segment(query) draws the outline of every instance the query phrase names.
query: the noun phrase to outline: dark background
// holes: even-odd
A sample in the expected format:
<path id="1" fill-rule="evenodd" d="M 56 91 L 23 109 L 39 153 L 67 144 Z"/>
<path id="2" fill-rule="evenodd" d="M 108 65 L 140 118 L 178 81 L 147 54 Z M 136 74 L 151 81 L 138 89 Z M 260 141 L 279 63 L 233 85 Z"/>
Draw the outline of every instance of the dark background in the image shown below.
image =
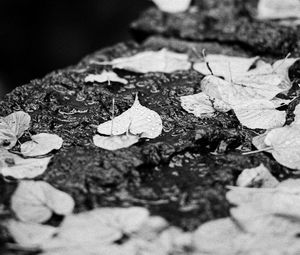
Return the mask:
<path id="1" fill-rule="evenodd" d="M 82 1 L 70 0 L 0 0 L 0 97 L 11 90 L 15 87 L 26 83 L 35 78 L 41 77 L 52 70 L 61 68 L 77 62 L 85 55 L 94 51 L 102 47 L 110 45 L 123 40 L 130 39 L 130 35 L 128 27 L 129 23 L 133 20 L 148 6 L 152 5 L 149 0 L 86 0 Z"/>

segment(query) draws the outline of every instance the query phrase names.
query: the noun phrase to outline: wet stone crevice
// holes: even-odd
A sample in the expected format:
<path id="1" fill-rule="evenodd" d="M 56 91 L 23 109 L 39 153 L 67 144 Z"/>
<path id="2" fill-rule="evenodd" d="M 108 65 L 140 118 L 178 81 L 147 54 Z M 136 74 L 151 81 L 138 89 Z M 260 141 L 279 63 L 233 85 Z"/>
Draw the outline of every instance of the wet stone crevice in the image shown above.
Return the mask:
<path id="1" fill-rule="evenodd" d="M 84 211 L 103 206 L 126 206 L 138 205 L 147 207 L 155 215 L 162 215 L 172 224 L 180 227 L 185 230 L 193 230 L 206 221 L 228 216 L 229 212 L 229 205 L 225 198 L 226 186 L 233 185 L 238 175 L 244 169 L 258 166 L 262 162 L 279 180 L 294 175 L 289 169 L 278 164 L 269 154 L 261 153 L 250 155 L 242 155 L 240 148 L 252 149 L 251 138 L 263 130 L 249 130 L 239 123 L 233 112 L 216 114 L 213 118 L 198 118 L 186 112 L 181 108 L 179 97 L 200 92 L 200 82 L 204 76 L 193 70 L 175 72 L 171 74 L 155 73 L 140 74 L 119 70 L 114 70 L 121 76 L 129 81 L 128 85 L 110 84 L 88 84 L 83 82 L 87 74 L 101 72 L 105 67 L 94 63 L 98 61 L 104 61 L 123 56 L 128 56 L 143 50 L 155 50 L 165 47 L 178 52 L 190 52 L 192 46 L 199 50 L 204 48 L 211 53 L 244 56 L 252 56 L 257 53 L 236 44 L 213 42 L 194 42 L 177 39 L 168 39 L 158 36 L 149 38 L 141 44 L 130 42 L 121 43 L 94 53 L 86 57 L 77 65 L 53 72 L 41 79 L 31 81 L 31 83 L 17 88 L 0 100 L 0 116 L 4 116 L 18 110 L 22 110 L 30 114 L 32 118 L 31 133 L 47 132 L 57 134 L 63 138 L 64 142 L 63 148 L 54 154 L 46 172 L 35 179 L 45 180 L 57 188 L 67 192 L 75 199 L 76 205 L 75 212 Z M 112 115 L 112 99 L 115 98 L 115 117 L 131 107 L 137 91 L 141 104 L 155 111 L 161 116 L 163 123 L 163 133 L 158 138 L 151 140 L 145 139 L 128 148 L 112 151 L 103 150 L 93 145 L 92 138 L 96 131 L 97 125 L 110 119 Z M 1 180 L 0 185 L 1 196 L 0 219 L 13 215 L 9 210 L 9 199 L 18 182 Z M 300 80 L 299 61 L 290 68 L 289 76 L 296 83 Z M 287 123 L 293 120 L 292 110 L 300 100 L 299 96 L 286 110 L 288 114 Z M 267 52 L 261 56 L 273 62 L 277 58 Z M 9 237 L 1 231 L 1 241 Z M 296 85 L 294 95 L 300 95 Z"/>

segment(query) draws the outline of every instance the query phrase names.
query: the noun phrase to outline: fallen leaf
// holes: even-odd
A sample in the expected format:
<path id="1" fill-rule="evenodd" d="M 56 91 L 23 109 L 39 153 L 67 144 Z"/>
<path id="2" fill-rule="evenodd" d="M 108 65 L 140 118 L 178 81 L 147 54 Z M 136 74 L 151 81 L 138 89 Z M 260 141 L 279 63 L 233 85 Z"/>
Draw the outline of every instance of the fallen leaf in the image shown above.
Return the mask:
<path id="1" fill-rule="evenodd" d="M 265 144 L 265 142 L 264 141 L 268 132 L 267 130 L 266 132 L 260 135 L 256 136 L 252 138 L 252 144 L 259 150 L 263 150 L 269 147 Z"/>
<path id="2" fill-rule="evenodd" d="M 257 18 L 260 19 L 283 19 L 296 18 L 300 18 L 300 2 L 297 0 L 287 0 L 283 1 L 273 0 L 259 0 L 257 10 Z"/>
<path id="3" fill-rule="evenodd" d="M 140 138 L 138 135 L 124 134 L 125 135 L 105 136 L 95 135 L 93 138 L 93 143 L 98 147 L 108 150 L 118 150 L 118 149 L 130 147 L 132 145 L 138 142 Z"/>
<path id="4" fill-rule="evenodd" d="M 112 71 L 108 71 L 104 70 L 101 74 L 90 74 L 85 78 L 85 82 L 96 82 L 101 83 L 108 82 L 110 85 L 110 82 L 116 82 L 124 84 L 128 84 L 128 81 L 125 79 L 119 77 L 116 73 Z"/>
<path id="5" fill-rule="evenodd" d="M 279 183 L 278 181 L 269 171 L 263 164 L 261 164 L 257 167 L 243 170 L 241 174 L 239 175 L 237 180 L 236 183 L 237 186 L 246 187 L 255 187 L 272 188 L 276 187 Z"/>
<path id="6" fill-rule="evenodd" d="M 294 112 L 294 120 L 291 124 L 290 126 L 291 126 L 295 127 L 296 126 L 300 127 L 300 104 L 298 104 L 295 108 L 293 114 Z"/>
<path id="7" fill-rule="evenodd" d="M 31 141 L 28 141 L 22 144 L 21 145 L 21 151 L 22 155 L 32 157 L 43 155 L 45 155 L 54 150 L 59 150 L 63 144 L 63 140 L 57 135 L 55 134 L 42 133 L 35 135 L 31 136 Z"/>
<path id="8" fill-rule="evenodd" d="M 0 172 L 3 176 L 7 177 L 8 176 L 18 179 L 29 178 L 33 178 L 37 176 L 42 174 L 46 170 L 51 157 L 41 158 L 31 158 L 25 159 L 13 153 L 11 153 L 3 149 L 0 149 Z"/>
<path id="9" fill-rule="evenodd" d="M 30 120 L 31 120 L 30 116 L 26 113 L 22 111 L 17 111 L 5 117 L 0 117 L 0 146 L 2 146 L 8 149 L 14 147 L 18 139 L 22 136 L 25 131 L 29 129 L 30 125 Z"/>
<path id="10" fill-rule="evenodd" d="M 71 196 L 66 193 L 59 190 L 53 187 L 49 184 L 45 182 L 41 181 L 21 181 L 18 186 L 11 199 L 11 207 L 19 220 L 26 222 L 38 223 L 47 221 L 51 217 L 53 212 L 60 215 L 66 215 L 70 214 L 73 210 L 74 206 L 74 201 Z"/>
<path id="11" fill-rule="evenodd" d="M 56 234 L 58 228 L 47 225 L 43 225 L 34 223 L 27 223 L 13 220 L 9 220 L 9 221 L 5 223 L 5 225 L 13 238 L 20 246 L 28 248 L 39 248 L 39 246 L 48 241 Z"/>
<path id="12" fill-rule="evenodd" d="M 185 12 L 189 7 L 191 3 L 191 0 L 171 0 L 173 1 L 167 0 L 152 0 L 157 6 L 161 11 L 169 13 L 174 13 Z"/>
<path id="13" fill-rule="evenodd" d="M 273 69 L 275 73 L 281 75 L 284 79 L 286 81 L 290 83 L 291 83 L 289 76 L 289 69 L 294 63 L 300 59 L 300 58 L 284 58 L 286 59 L 277 60 L 273 65 Z M 299 16 L 300 18 L 300 15 Z"/>
<path id="14" fill-rule="evenodd" d="M 201 92 L 197 94 L 184 96 L 180 97 L 181 104 L 182 108 L 188 112 L 193 114 L 197 117 L 210 116 L 216 111 L 213 107 L 212 101 L 209 96 L 208 96 L 202 92 Z"/>
<path id="15" fill-rule="evenodd" d="M 282 165 L 294 169 L 300 170 L 300 128 L 296 126 L 297 127 L 291 126 L 284 126 L 286 127 L 278 128 L 274 129 L 269 132 L 268 133 L 264 141 L 266 145 L 273 149 L 268 152 L 271 152 L 276 161 Z"/>
<path id="16" fill-rule="evenodd" d="M 99 134 L 106 135 L 116 136 L 123 135 L 129 133 L 132 135 L 137 135 L 141 138 L 150 138 L 152 139 L 157 137 L 161 134 L 162 130 L 162 121 L 158 113 L 145 107 L 141 105 L 137 96 L 131 108 L 126 111 L 112 120 L 106 122 L 99 125 L 97 129 Z M 135 140 L 130 135 L 130 141 Z"/>
<path id="17" fill-rule="evenodd" d="M 112 65 L 114 69 L 115 68 L 119 69 L 123 69 L 134 72 L 141 73 L 156 72 L 171 73 L 175 71 L 182 70 L 189 70 L 191 66 L 187 54 L 176 53 L 163 49 L 159 51 L 148 51 L 142 52 L 130 57 L 119 58 L 115 59 L 108 63 Z"/>
<path id="18" fill-rule="evenodd" d="M 235 78 L 244 75 L 248 72 L 250 68 L 258 59 L 258 57 L 248 58 L 231 56 L 223 55 L 208 54 L 205 58 L 206 62 L 199 62 L 194 64 L 193 68 L 197 71 L 205 75 L 210 75 L 211 73 L 208 68 L 207 63 L 208 63 L 213 73 L 213 75 L 223 77 L 226 81 L 230 82 L 235 80 Z"/>
<path id="19" fill-rule="evenodd" d="M 258 128 L 261 129 L 269 129 L 283 126 L 286 120 L 286 112 L 282 111 L 276 110 L 274 103 L 270 101 L 261 99 L 262 100 L 250 100 L 244 103 L 237 104 L 233 108 L 236 115 L 241 124 L 249 128 L 254 129 Z"/>

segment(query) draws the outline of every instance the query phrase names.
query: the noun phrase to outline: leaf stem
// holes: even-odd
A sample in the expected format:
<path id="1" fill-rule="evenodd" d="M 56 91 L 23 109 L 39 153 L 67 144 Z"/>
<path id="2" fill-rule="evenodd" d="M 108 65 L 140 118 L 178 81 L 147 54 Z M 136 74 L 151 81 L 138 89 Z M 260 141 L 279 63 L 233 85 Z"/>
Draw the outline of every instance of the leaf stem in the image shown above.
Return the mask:
<path id="1" fill-rule="evenodd" d="M 273 149 L 272 147 L 268 147 L 258 150 L 247 152 L 241 154 L 243 155 L 249 155 L 261 152 L 269 151 Z"/>

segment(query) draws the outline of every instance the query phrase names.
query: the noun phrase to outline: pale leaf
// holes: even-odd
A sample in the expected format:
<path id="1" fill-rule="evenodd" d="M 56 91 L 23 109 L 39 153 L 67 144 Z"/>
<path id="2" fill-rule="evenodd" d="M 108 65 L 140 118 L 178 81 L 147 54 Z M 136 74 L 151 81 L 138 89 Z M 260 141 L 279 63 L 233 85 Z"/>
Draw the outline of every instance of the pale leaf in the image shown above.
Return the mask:
<path id="1" fill-rule="evenodd" d="M 156 138 L 161 134 L 162 130 L 162 121 L 158 113 L 145 107 L 141 105 L 137 96 L 131 108 L 126 111 L 112 120 L 106 122 L 99 125 L 97 129 L 100 134 L 116 136 L 117 135 L 124 135 L 125 133 L 129 133 L 133 135 L 137 135 L 141 138 Z"/>
<path id="2" fill-rule="evenodd" d="M 140 137 L 137 135 L 126 134 L 122 135 L 108 136 L 95 135 L 93 138 L 93 142 L 96 146 L 107 150 L 111 150 L 111 151 L 129 147 L 134 144 L 138 142 Z"/>
<path id="3" fill-rule="evenodd" d="M 30 125 L 30 120 L 31 120 L 30 116 L 26 113 L 22 111 L 18 111 L 11 114 L 5 117 L 0 117 L 0 146 L 3 146 L 9 149 L 15 146 L 17 139 L 21 137 L 25 131 L 29 129 Z"/>
<path id="4" fill-rule="evenodd" d="M 260 135 L 256 136 L 252 138 L 252 143 L 258 150 L 262 150 L 268 148 L 268 147 L 265 143 L 264 141 L 268 132 L 268 131 Z"/>
<path id="5" fill-rule="evenodd" d="M 21 145 L 21 152 L 24 156 L 28 156 L 32 157 L 37 156 L 48 154 L 50 152 L 54 150 L 59 150 L 63 144 L 63 140 L 57 135 L 55 134 L 42 133 L 35 135 L 31 136 L 32 141 L 27 141 Z"/>
<path id="6" fill-rule="evenodd" d="M 298 104 L 295 108 L 294 113 L 295 117 L 294 115 L 294 120 L 291 125 L 292 126 L 298 126 L 300 129 L 300 104 Z"/>
<path id="7" fill-rule="evenodd" d="M 202 254 L 233 254 L 234 248 L 234 240 L 237 236 L 241 234 L 241 231 L 235 223 L 229 218 L 223 218 L 207 222 L 199 226 L 197 230 L 194 232 L 193 239 L 194 247 Z"/>
<path id="8" fill-rule="evenodd" d="M 236 184 L 237 186 L 246 187 L 255 187 L 272 188 L 277 186 L 279 182 L 278 181 L 269 171 L 262 163 L 258 167 L 244 170 L 242 172 L 238 177 Z"/>
<path id="9" fill-rule="evenodd" d="M 13 220 L 9 220 L 5 225 L 13 238 L 20 246 L 28 248 L 37 248 L 44 243 L 50 240 L 57 231 L 57 228 L 51 226 L 38 224 L 34 223 L 27 223 Z"/>
<path id="10" fill-rule="evenodd" d="M 260 99 L 262 100 L 250 100 L 247 102 L 238 104 L 233 107 L 235 113 L 237 117 L 241 124 L 249 128 L 254 129 L 258 128 L 261 129 L 269 129 L 283 126 L 286 120 L 286 112 L 277 110 L 272 102 L 266 100 Z"/>
<path id="11" fill-rule="evenodd" d="M 74 206 L 74 201 L 71 196 L 53 187 L 49 184 L 45 182 L 41 181 L 21 181 L 18 186 L 11 199 L 11 207 L 14 212 L 19 219 L 25 222 L 33 222 L 38 223 L 47 221 L 51 217 L 53 212 L 60 215 L 66 215 L 70 214 L 73 210 Z"/>
<path id="12" fill-rule="evenodd" d="M 300 4 L 299 0 L 286 0 L 282 1 L 274 0 L 259 0 L 257 18 L 262 19 L 281 19 L 296 18 L 300 18 Z"/>
<path id="13" fill-rule="evenodd" d="M 113 60 L 109 63 L 114 67 L 112 68 L 123 69 L 139 73 L 157 72 L 170 73 L 179 70 L 186 70 L 190 69 L 191 65 L 188 59 L 188 55 L 184 54 L 176 53 L 163 49 L 161 50 L 156 52 L 154 51 L 148 51 L 142 52 L 130 57 L 118 58 Z"/>
<path id="14" fill-rule="evenodd" d="M 211 73 L 208 68 L 207 63 L 208 63 L 214 75 L 223 77 L 226 80 L 230 82 L 235 80 L 236 77 L 241 76 L 247 73 L 252 65 L 254 64 L 258 57 L 248 58 L 239 57 L 223 55 L 208 54 L 206 57 L 206 62 L 195 63 L 193 67 L 195 70 L 205 75 L 210 75 Z"/>
<path id="15" fill-rule="evenodd" d="M 212 102 L 208 96 L 202 92 L 200 92 L 200 93 L 192 95 L 184 96 L 180 97 L 181 104 L 182 108 L 188 112 L 193 114 L 197 117 L 210 116 L 216 111 L 213 107 Z"/>
<path id="16" fill-rule="evenodd" d="M 169 13 L 174 13 L 185 12 L 189 7 L 191 3 L 191 0 L 175 0 L 169 1 L 171 0 L 152 0 L 157 6 L 161 11 Z"/>
<path id="17" fill-rule="evenodd" d="M 288 73 L 289 73 L 289 69 L 295 62 L 299 60 L 299 58 L 289 58 L 285 59 L 277 60 L 273 65 L 273 69 L 275 73 L 281 75 L 284 79 L 285 80 L 290 83 L 291 82 Z M 299 16 L 300 18 L 300 13 Z"/>
<path id="18" fill-rule="evenodd" d="M 128 82 L 127 80 L 119 77 L 116 73 L 112 71 L 108 71 L 104 70 L 101 74 L 90 74 L 85 78 L 85 82 L 96 82 L 101 83 L 108 82 L 108 83 L 112 82 L 116 82 L 124 84 L 127 84 Z"/>
<path id="19" fill-rule="evenodd" d="M 267 135 L 265 139 L 265 144 L 273 148 L 271 152 L 276 161 L 282 165 L 294 169 L 300 170 L 300 128 L 296 126 L 285 126 L 285 127 L 273 129 Z"/>
<path id="20" fill-rule="evenodd" d="M 15 154 L 9 152 L 3 149 L 0 149 L 0 173 L 4 176 L 9 176 L 18 179 L 29 178 L 33 178 L 44 173 L 47 168 L 49 162 L 51 158 L 52 157 L 40 158 L 31 158 L 25 159 Z"/>

